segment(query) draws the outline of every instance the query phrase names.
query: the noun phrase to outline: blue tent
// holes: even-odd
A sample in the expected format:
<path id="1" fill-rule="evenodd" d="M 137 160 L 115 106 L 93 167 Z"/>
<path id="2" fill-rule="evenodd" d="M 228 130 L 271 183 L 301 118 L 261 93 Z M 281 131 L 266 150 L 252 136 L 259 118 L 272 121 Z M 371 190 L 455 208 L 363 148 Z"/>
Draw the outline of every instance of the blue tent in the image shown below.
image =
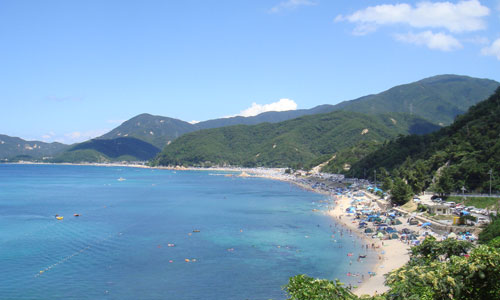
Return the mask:
<path id="1" fill-rule="evenodd" d="M 423 223 L 421 227 L 426 227 L 431 225 L 431 223 L 430 222 L 426 222 L 424 223 Z"/>
<path id="2" fill-rule="evenodd" d="M 464 215 L 470 215 L 470 212 L 468 212 L 464 210 L 464 211 L 461 212 L 463 216 Z"/>

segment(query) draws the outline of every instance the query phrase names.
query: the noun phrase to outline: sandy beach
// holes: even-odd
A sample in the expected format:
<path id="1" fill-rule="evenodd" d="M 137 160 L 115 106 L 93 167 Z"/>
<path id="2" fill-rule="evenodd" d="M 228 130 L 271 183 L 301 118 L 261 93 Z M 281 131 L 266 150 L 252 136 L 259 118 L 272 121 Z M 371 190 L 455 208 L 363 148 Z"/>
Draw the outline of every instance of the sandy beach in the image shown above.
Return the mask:
<path id="1" fill-rule="evenodd" d="M 360 296 L 365 294 L 372 295 L 376 293 L 380 294 L 388 290 L 388 287 L 384 285 L 384 275 L 395 269 L 403 266 L 409 259 L 409 246 L 398 240 L 384 240 L 374 239 L 362 233 L 358 227 L 358 222 L 354 222 L 353 214 L 349 214 L 345 212 L 350 205 L 352 198 L 343 195 L 335 197 L 335 206 L 327 212 L 331 216 L 338 222 L 360 235 L 361 235 L 368 245 L 375 245 L 375 255 L 378 255 L 379 261 L 371 271 L 376 274 L 373 276 L 365 276 L 363 281 L 353 292 Z M 363 199 L 370 200 L 366 197 L 356 197 Z M 393 227 L 401 227 L 404 225 L 397 225 Z"/>

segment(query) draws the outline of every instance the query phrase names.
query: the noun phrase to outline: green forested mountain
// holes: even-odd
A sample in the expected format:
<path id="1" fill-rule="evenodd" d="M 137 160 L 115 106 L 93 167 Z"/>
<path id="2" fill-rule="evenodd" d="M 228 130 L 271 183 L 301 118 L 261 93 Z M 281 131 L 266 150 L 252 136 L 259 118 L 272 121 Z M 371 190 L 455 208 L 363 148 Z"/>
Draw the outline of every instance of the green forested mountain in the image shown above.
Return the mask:
<path id="1" fill-rule="evenodd" d="M 46 158 L 55 156 L 69 147 L 68 145 L 63 144 L 55 142 L 53 143 L 48 143 L 37 141 L 27 141 L 17 137 L 12 137 L 5 135 L 0 135 L 0 159 L 13 159 L 17 158 L 25 160 L 38 159 Z"/>
<path id="2" fill-rule="evenodd" d="M 464 113 L 471 106 L 485 99 L 494 92 L 500 84 L 496 81 L 455 75 L 439 75 L 408 84 L 397 86 L 379 94 L 366 96 L 352 101 L 346 101 L 336 105 L 336 109 L 353 111 L 366 113 L 399 112 L 407 112 L 424 118 L 434 123 L 442 125 L 447 125 L 451 123 L 457 115 Z"/>
<path id="3" fill-rule="evenodd" d="M 321 156 L 331 156 L 338 151 L 358 144 L 365 141 L 380 143 L 401 134 L 414 133 L 427 133 L 439 127 L 419 118 L 413 117 L 406 114 L 390 114 L 368 115 L 351 112 L 339 112 L 324 114 L 312 115 L 273 124 L 267 123 L 251 126 L 241 125 L 197 131 L 182 136 L 166 147 L 154 162 L 160 165 L 238 165 L 244 166 L 295 167 L 301 167 Z"/>
<path id="4" fill-rule="evenodd" d="M 186 133 L 197 130 L 197 127 L 187 122 L 171 118 L 159 116 L 155 116 L 148 114 L 141 114 L 126 121 L 116 128 L 97 139 L 113 139 L 123 137 L 133 137 L 144 141 L 161 149 L 169 142 Z"/>
<path id="5" fill-rule="evenodd" d="M 456 116 L 465 112 L 471 106 L 491 95 L 500 84 L 496 81 L 456 75 L 439 75 L 415 82 L 397 86 L 378 94 L 366 96 L 332 105 L 327 104 L 308 109 L 280 112 L 268 112 L 252 117 L 238 117 L 210 120 L 196 124 L 201 129 L 214 128 L 241 124 L 253 125 L 265 122 L 275 123 L 299 117 L 305 115 L 324 113 L 340 110 L 374 114 L 389 112 L 403 112 L 422 117 L 436 124 L 445 125 L 450 124 Z"/>
<path id="6" fill-rule="evenodd" d="M 53 162 L 96 162 L 125 161 L 142 161 L 151 159 L 160 152 L 160 149 L 148 143 L 138 139 L 129 137 L 122 137 L 120 138 L 112 139 L 108 140 L 104 139 L 95 139 L 75 145 L 53 159 Z"/>
<path id="7" fill-rule="evenodd" d="M 431 185 L 433 177 L 439 168 L 439 175 L 434 186 L 441 192 L 459 191 L 463 185 L 468 191 L 489 191 L 490 169 L 493 173 L 492 190 L 500 190 L 500 87 L 494 94 L 485 101 L 471 107 L 467 113 L 458 117 L 454 123 L 434 133 L 421 136 L 412 135 L 399 138 L 390 142 L 352 166 L 349 174 L 353 176 L 361 176 L 365 171 L 369 174 L 373 174 L 373 170 L 379 170 L 383 168 L 398 176 L 404 177 L 413 188 L 416 193 Z"/>

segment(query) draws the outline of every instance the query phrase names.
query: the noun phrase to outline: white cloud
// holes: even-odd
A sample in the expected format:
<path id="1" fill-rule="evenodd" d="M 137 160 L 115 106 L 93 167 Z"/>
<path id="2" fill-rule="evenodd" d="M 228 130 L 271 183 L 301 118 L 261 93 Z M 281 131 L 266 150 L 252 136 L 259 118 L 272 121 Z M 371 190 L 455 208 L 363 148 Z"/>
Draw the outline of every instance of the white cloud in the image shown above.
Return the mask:
<path id="1" fill-rule="evenodd" d="M 496 56 L 497 59 L 500 60 L 500 38 L 493 42 L 491 46 L 485 47 L 481 50 L 481 53 L 484 55 Z"/>
<path id="2" fill-rule="evenodd" d="M 268 11 L 271 13 L 277 13 L 286 10 L 290 10 L 295 9 L 301 6 L 312 6 L 317 4 L 318 3 L 308 0 L 288 0 L 286 1 L 280 2 L 280 3 L 273 7 Z"/>
<path id="3" fill-rule="evenodd" d="M 434 33 L 431 31 L 425 31 L 417 34 L 412 33 L 404 34 L 399 34 L 395 35 L 395 38 L 400 41 L 421 46 L 425 46 L 429 48 L 429 49 L 445 51 L 450 51 L 459 49 L 463 47 L 461 43 L 456 39 L 453 36 L 442 33 Z"/>
<path id="4" fill-rule="evenodd" d="M 488 7 L 484 6 L 477 0 L 468 0 L 456 3 L 444 2 L 428 2 L 426 1 L 417 3 L 415 7 L 409 4 L 404 3 L 392 5 L 388 4 L 373 6 L 357 11 L 350 15 L 344 16 L 339 14 L 335 19 L 336 22 L 345 21 L 356 24 L 354 34 L 362 35 L 374 31 L 380 26 L 387 25 L 405 24 L 415 28 L 443 28 L 455 33 L 475 31 L 485 29 L 487 25 L 483 18 L 489 15 L 490 11 Z"/>
<path id="5" fill-rule="evenodd" d="M 270 111 L 282 111 L 297 110 L 297 105 L 294 100 L 288 99 L 280 99 L 279 101 L 267 104 L 262 105 L 254 102 L 248 109 L 242 110 L 239 114 L 225 117 L 230 117 L 241 116 L 246 117 L 255 116 L 262 113 Z"/>

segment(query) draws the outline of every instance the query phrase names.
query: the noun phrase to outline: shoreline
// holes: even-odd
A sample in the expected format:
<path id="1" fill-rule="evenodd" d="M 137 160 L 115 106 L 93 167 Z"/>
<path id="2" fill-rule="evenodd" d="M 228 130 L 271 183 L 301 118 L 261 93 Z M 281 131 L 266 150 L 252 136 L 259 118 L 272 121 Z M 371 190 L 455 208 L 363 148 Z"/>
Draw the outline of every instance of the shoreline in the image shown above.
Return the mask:
<path id="1" fill-rule="evenodd" d="M 403 266 L 409 260 L 408 245 L 405 244 L 398 240 L 384 240 L 374 239 L 361 232 L 358 227 L 352 216 L 345 212 L 345 208 L 349 207 L 353 198 L 342 195 L 336 199 L 337 203 L 332 210 L 328 210 L 328 214 L 343 226 L 351 230 L 359 236 L 368 245 L 373 245 L 368 248 L 380 258 L 375 265 L 371 267 L 370 271 L 376 274 L 367 278 L 354 289 L 353 293 L 359 296 L 367 294 L 371 296 L 385 292 L 389 289 L 384 283 L 385 279 L 384 275 L 394 270 Z M 358 198 L 371 200 L 367 196 Z M 372 247 L 374 244 L 375 248 Z"/>
<path id="2" fill-rule="evenodd" d="M 341 226 L 350 231 L 359 238 L 367 245 L 375 245 L 375 248 L 370 247 L 369 250 L 380 258 L 375 264 L 367 268 L 367 276 L 363 278 L 363 281 L 352 290 L 354 294 L 359 296 L 367 294 L 370 295 L 379 294 L 388 290 L 388 287 L 384 285 L 384 274 L 385 274 L 404 265 L 409 259 L 408 249 L 407 245 L 397 240 L 386 240 L 382 241 L 372 238 L 361 232 L 356 224 L 345 210 L 353 199 L 345 195 L 335 196 L 329 192 L 315 188 L 309 184 L 303 182 L 299 182 L 295 176 L 290 174 L 285 174 L 283 168 L 251 168 L 229 167 L 206 168 L 184 167 L 155 167 L 139 164 L 105 163 L 54 163 L 31 162 L 4 163 L 6 164 L 31 165 L 64 165 L 87 166 L 112 167 L 124 167 L 148 169 L 170 170 L 177 171 L 207 171 L 230 172 L 240 172 L 240 174 L 230 174 L 230 176 L 241 177 L 254 177 L 287 182 L 295 185 L 302 189 L 319 194 L 330 196 L 330 200 L 334 202 L 334 206 L 323 212 L 330 217 Z M 363 197 L 356 197 L 372 202 L 366 195 Z M 375 276 L 368 276 L 369 272 L 374 272 Z"/>

